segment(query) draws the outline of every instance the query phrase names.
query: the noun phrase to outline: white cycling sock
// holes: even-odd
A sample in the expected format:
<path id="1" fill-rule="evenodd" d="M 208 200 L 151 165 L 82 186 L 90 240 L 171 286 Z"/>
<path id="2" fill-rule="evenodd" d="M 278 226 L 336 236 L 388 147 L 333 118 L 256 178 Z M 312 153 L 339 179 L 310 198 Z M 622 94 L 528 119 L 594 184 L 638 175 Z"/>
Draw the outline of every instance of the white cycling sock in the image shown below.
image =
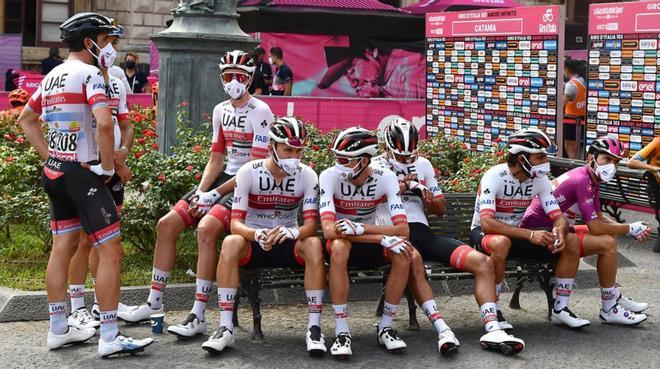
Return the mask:
<path id="1" fill-rule="evenodd" d="M 393 323 L 394 318 L 398 310 L 398 305 L 391 304 L 386 301 L 384 302 L 383 313 L 381 319 L 378 324 L 379 331 L 386 327 L 391 327 Z"/>
<path id="2" fill-rule="evenodd" d="M 158 309 L 162 306 L 162 302 L 163 294 L 167 284 L 171 272 L 162 271 L 155 267 L 153 267 L 152 278 L 150 293 L 148 298 L 148 302 L 152 309 Z"/>
<path id="3" fill-rule="evenodd" d="M 235 305 L 235 296 L 238 288 L 218 288 L 218 297 L 219 305 L 221 316 L 220 325 L 224 326 L 228 329 L 233 332 L 234 327 L 233 322 L 233 317 Z"/>
<path id="4" fill-rule="evenodd" d="M 213 281 L 208 280 L 204 280 L 197 278 L 196 281 L 196 292 L 194 304 L 191 312 L 195 314 L 200 321 L 205 321 L 205 309 L 209 300 L 209 296 L 213 285 Z"/>
<path id="5" fill-rule="evenodd" d="M 498 322 L 497 311 L 497 304 L 490 302 L 488 302 L 481 305 L 480 310 L 483 323 L 485 327 L 485 331 L 489 332 L 501 329 Z"/>
<path id="6" fill-rule="evenodd" d="M 85 308 L 84 293 L 85 285 L 84 284 L 80 285 L 69 285 L 69 292 L 71 300 L 71 310 L 72 312 L 81 308 Z"/>
<path id="7" fill-rule="evenodd" d="M 618 289 L 616 285 L 609 288 L 601 288 L 601 292 L 602 310 L 608 312 L 614 307 L 619 296 Z"/>
<path id="8" fill-rule="evenodd" d="M 308 313 L 309 317 L 308 322 L 308 328 L 315 326 L 320 327 L 320 322 L 323 306 L 323 301 L 324 289 L 318 290 L 305 290 L 306 294 L 308 306 Z"/>
<path id="9" fill-rule="evenodd" d="M 348 316 L 347 304 L 336 305 L 332 304 L 335 314 L 335 321 L 336 325 L 335 329 L 336 335 L 343 332 L 350 333 L 350 331 L 347 320 Z"/>
<path id="10" fill-rule="evenodd" d="M 556 294 L 554 307 L 555 311 L 559 312 L 569 305 L 568 304 L 574 280 L 573 278 L 556 278 L 556 286 L 555 290 Z"/>
<path id="11" fill-rule="evenodd" d="M 117 317 L 117 310 L 111 311 L 100 311 L 100 337 L 103 341 L 107 342 L 111 342 L 115 339 L 119 332 L 118 328 Z"/>
<path id="12" fill-rule="evenodd" d="M 50 330 L 53 334 L 60 335 L 67 333 L 68 329 L 68 325 L 66 317 L 66 306 L 65 302 L 57 302 L 53 303 L 49 303 L 49 310 Z"/>
<path id="13" fill-rule="evenodd" d="M 437 307 L 437 305 L 434 299 L 429 299 L 420 306 L 429 320 L 433 325 L 437 333 L 439 333 L 446 329 L 449 329 L 449 326 L 445 322 Z"/>

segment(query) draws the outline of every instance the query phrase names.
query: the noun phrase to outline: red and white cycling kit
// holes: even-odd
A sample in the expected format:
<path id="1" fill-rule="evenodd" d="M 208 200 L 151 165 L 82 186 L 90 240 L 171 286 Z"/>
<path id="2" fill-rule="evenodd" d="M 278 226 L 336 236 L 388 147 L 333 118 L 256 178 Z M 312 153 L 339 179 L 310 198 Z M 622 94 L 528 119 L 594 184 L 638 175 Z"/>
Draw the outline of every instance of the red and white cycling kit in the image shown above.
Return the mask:
<path id="1" fill-rule="evenodd" d="M 28 103 L 28 109 L 41 114 L 41 118 L 48 123 L 47 143 L 49 157 L 44 166 L 42 177 L 42 182 L 51 202 L 51 230 L 55 235 L 76 231 L 82 227 L 94 245 L 98 246 L 120 235 L 117 210 L 110 192 L 99 176 L 80 166 L 81 162 L 97 161 L 99 157 L 96 133 L 96 124 L 91 110 L 107 107 L 106 84 L 98 68 L 77 60 L 68 60 L 52 70 L 42 81 Z"/>
<path id="2" fill-rule="evenodd" d="M 126 96 L 126 91 L 123 82 L 116 77 L 110 76 L 107 88 L 108 104 L 111 110 L 114 127 L 114 147 L 115 151 L 119 149 L 121 145 L 121 133 L 119 125 L 119 121 L 129 120 L 129 113 Z"/>
<path id="3" fill-rule="evenodd" d="M 308 166 L 301 164 L 298 170 L 292 175 L 285 176 L 280 183 L 276 183 L 275 178 L 266 166 L 267 158 L 250 162 L 242 166 L 237 173 L 231 215 L 231 219 L 243 219 L 247 226 L 256 229 L 264 228 L 269 229 L 280 227 L 299 227 L 298 215 L 302 206 L 303 220 L 318 219 L 318 179 L 316 173 Z M 268 252 L 264 251 L 257 242 L 252 242 L 248 256 L 240 261 L 240 266 L 261 267 L 298 267 L 304 264 L 303 259 L 298 256 L 295 247 L 296 240 L 288 240 L 274 247 Z"/>
<path id="4" fill-rule="evenodd" d="M 247 103 L 240 107 L 234 107 L 229 99 L 215 106 L 213 113 L 213 127 L 212 152 L 226 152 L 227 158 L 225 173 L 235 175 L 241 166 L 251 159 L 266 158 L 268 151 L 268 133 L 274 117 L 268 105 L 259 99 L 252 97 Z"/>
<path id="5" fill-rule="evenodd" d="M 562 215 L 561 211 L 552 192 L 552 186 L 548 177 L 530 178 L 522 182 L 513 176 L 507 164 L 505 163 L 494 166 L 487 171 L 482 178 L 479 187 L 475 204 L 475 210 L 472 222 L 471 229 L 481 227 L 481 217 L 493 217 L 502 222 L 515 227 L 519 227 L 523 216 L 535 196 L 539 197 L 540 203 L 547 216 L 553 221 Z"/>

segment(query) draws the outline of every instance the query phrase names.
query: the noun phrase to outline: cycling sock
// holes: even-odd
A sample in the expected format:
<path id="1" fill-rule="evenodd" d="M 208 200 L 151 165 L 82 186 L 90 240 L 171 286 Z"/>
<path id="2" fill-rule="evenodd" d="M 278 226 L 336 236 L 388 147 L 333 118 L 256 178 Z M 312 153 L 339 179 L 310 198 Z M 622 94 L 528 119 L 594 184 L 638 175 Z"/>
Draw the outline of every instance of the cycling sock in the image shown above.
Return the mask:
<path id="1" fill-rule="evenodd" d="M 446 329 L 450 329 L 444 321 L 442 316 L 439 312 L 437 305 L 434 299 L 429 299 L 420 306 L 429 320 L 433 325 L 437 333 L 439 333 Z"/>
<path id="2" fill-rule="evenodd" d="M 49 310 L 50 330 L 53 334 L 60 335 L 67 333 L 68 329 L 68 325 L 66 317 L 66 306 L 65 302 L 57 302 L 53 303 L 49 303 Z"/>
<path id="3" fill-rule="evenodd" d="M 496 307 L 498 311 L 501 311 L 501 308 L 499 302 L 500 293 L 503 283 L 504 282 L 501 282 L 496 284 Z"/>
<path id="4" fill-rule="evenodd" d="M 80 285 L 69 285 L 69 292 L 71 300 L 71 310 L 72 312 L 81 308 L 85 308 L 84 293 L 85 285 L 84 284 Z"/>
<path id="5" fill-rule="evenodd" d="M 350 333 L 350 331 L 347 320 L 348 317 L 347 304 L 336 305 L 332 304 L 335 314 L 335 321 L 336 325 L 335 330 L 336 336 L 343 332 Z"/>
<path id="6" fill-rule="evenodd" d="M 94 291 L 94 304 L 98 304 L 97 296 L 95 288 L 95 278 L 92 278 L 92 283 Z"/>
<path id="7" fill-rule="evenodd" d="M 148 299 L 148 303 L 152 309 L 159 309 L 162 305 L 163 292 L 166 287 L 170 273 L 168 272 L 162 271 L 155 267 L 153 267 L 152 278 L 150 293 Z"/>
<path id="8" fill-rule="evenodd" d="M 225 327 L 229 330 L 233 332 L 234 327 L 233 322 L 233 317 L 235 305 L 235 296 L 238 288 L 218 288 L 218 297 L 220 313 L 221 313 L 220 325 Z"/>
<path id="9" fill-rule="evenodd" d="M 323 306 L 323 301 L 324 289 L 318 290 L 305 290 L 306 294 L 308 306 L 308 313 L 309 317 L 308 322 L 308 328 L 315 326 L 320 326 L 320 322 Z"/>
<path id="10" fill-rule="evenodd" d="M 118 328 L 117 317 L 117 310 L 112 311 L 100 312 L 100 337 L 103 341 L 107 342 L 111 342 L 115 339 L 119 332 Z"/>
<path id="11" fill-rule="evenodd" d="M 572 288 L 574 282 L 574 278 L 556 278 L 556 286 L 555 290 L 556 294 L 554 307 L 555 311 L 559 312 L 568 306 L 569 299 Z"/>
<path id="12" fill-rule="evenodd" d="M 382 316 L 378 324 L 379 331 L 386 327 L 391 327 L 393 323 L 394 318 L 398 310 L 398 305 L 391 304 L 386 301 L 384 303 L 383 312 Z"/>
<path id="13" fill-rule="evenodd" d="M 490 302 L 488 302 L 481 305 L 480 309 L 482 321 L 485 327 L 485 331 L 488 332 L 494 331 L 500 329 L 498 321 L 497 312 L 497 304 Z"/>
<path id="14" fill-rule="evenodd" d="M 602 311 L 608 312 L 615 306 L 619 295 L 617 285 L 609 288 L 601 288 L 601 293 Z"/>
<path id="15" fill-rule="evenodd" d="M 204 280 L 197 278 L 196 281 L 196 291 L 194 304 L 191 312 L 195 314 L 200 321 L 205 321 L 205 309 L 209 300 L 209 296 L 213 285 L 213 281 L 209 280 Z"/>

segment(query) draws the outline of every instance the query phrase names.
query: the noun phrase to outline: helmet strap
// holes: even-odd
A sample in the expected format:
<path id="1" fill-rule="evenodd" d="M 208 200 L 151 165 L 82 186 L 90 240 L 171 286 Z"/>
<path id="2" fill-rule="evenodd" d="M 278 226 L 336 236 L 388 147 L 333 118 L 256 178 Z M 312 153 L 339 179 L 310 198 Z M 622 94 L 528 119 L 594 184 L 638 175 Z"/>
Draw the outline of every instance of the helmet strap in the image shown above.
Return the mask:
<path id="1" fill-rule="evenodd" d="M 355 179 L 359 177 L 362 173 L 368 166 L 369 165 L 365 165 L 360 169 L 359 169 L 357 173 L 356 172 L 352 178 L 353 179 Z M 364 161 L 365 157 L 360 157 L 360 163 L 357 165 L 361 165 Z"/>
<path id="2" fill-rule="evenodd" d="M 527 154 L 522 154 L 519 156 L 522 156 L 524 160 L 524 162 L 519 162 L 522 168 L 522 169 L 528 177 L 531 177 L 531 170 L 532 166 L 528 159 Z"/>

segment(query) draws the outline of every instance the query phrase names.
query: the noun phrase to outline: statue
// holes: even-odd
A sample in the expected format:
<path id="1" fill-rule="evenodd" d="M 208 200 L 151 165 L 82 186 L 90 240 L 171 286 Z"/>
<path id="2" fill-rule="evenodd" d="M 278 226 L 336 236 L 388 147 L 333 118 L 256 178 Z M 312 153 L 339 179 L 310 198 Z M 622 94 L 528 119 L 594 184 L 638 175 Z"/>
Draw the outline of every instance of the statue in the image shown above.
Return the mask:
<path id="1" fill-rule="evenodd" d="M 171 13 L 178 14 L 182 14 L 193 13 L 199 11 L 209 13 L 213 13 L 214 11 L 213 9 L 215 1 L 213 0 L 180 0 L 178 6 L 170 11 Z"/>

